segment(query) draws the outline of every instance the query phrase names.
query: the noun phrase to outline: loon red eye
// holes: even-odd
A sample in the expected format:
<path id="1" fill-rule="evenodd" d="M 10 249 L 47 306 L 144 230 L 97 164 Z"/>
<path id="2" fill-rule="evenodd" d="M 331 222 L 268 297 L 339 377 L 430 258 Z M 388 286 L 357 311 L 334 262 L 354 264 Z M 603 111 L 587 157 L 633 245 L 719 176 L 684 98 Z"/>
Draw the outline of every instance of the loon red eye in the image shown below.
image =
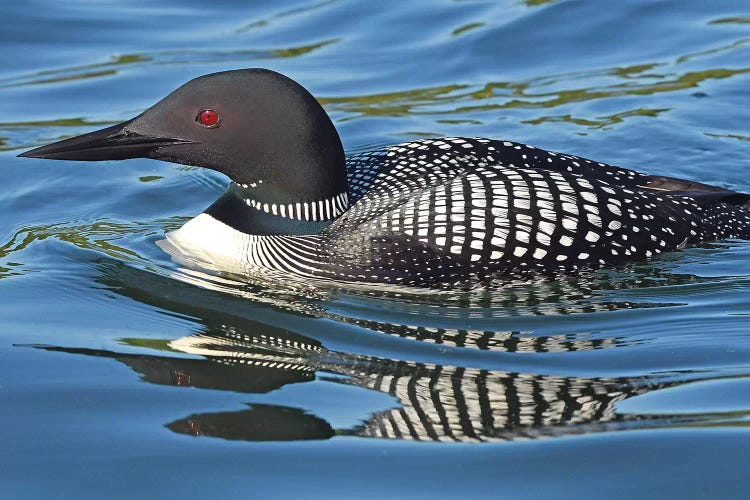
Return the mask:
<path id="1" fill-rule="evenodd" d="M 205 127 L 210 128 L 217 127 L 219 120 L 219 114 L 215 111 L 210 109 L 206 109 L 197 114 L 196 121 Z"/>

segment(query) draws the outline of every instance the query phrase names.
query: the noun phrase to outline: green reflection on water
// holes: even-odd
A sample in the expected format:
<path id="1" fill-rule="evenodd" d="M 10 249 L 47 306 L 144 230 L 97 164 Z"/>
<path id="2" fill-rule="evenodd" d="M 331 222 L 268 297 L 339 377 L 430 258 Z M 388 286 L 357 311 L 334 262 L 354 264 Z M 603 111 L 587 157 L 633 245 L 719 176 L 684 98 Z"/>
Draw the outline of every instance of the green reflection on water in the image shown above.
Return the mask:
<path id="1" fill-rule="evenodd" d="M 143 176 L 139 177 L 139 181 L 145 183 L 157 181 L 163 179 L 163 176 L 155 175 L 151 175 L 149 176 Z"/>
<path id="2" fill-rule="evenodd" d="M 140 64 L 167 65 L 224 62 L 231 62 L 246 59 L 254 60 L 259 59 L 291 58 L 305 55 L 324 47 L 339 42 L 341 38 L 332 38 L 304 45 L 265 49 L 248 49 L 208 51 L 196 50 L 184 50 L 162 51 L 149 53 L 117 55 L 104 62 L 39 71 L 16 77 L 0 79 L 0 88 L 12 88 L 48 84 L 113 76 L 117 74 L 123 66 L 131 66 Z"/>
<path id="3" fill-rule="evenodd" d="M 44 127 L 83 127 L 106 126 L 116 123 L 109 121 L 104 121 L 90 120 L 80 117 L 74 118 L 65 118 L 49 120 L 13 122 L 0 122 L 0 130 L 6 129 L 12 131 L 38 129 Z M 4 136 L 0 138 L 0 152 L 5 151 L 11 151 L 16 149 L 32 147 L 39 144 L 33 143 L 16 144 L 10 141 L 8 137 Z M 48 141 L 64 139 L 68 135 L 52 138 L 48 138 Z"/>
<path id="4" fill-rule="evenodd" d="M 323 97 L 318 100 L 331 110 L 351 114 L 339 120 L 344 121 L 365 115 L 370 116 L 439 115 L 462 114 L 520 108 L 532 109 L 557 107 L 574 103 L 621 97 L 647 95 L 684 90 L 698 87 L 707 80 L 724 79 L 750 72 L 750 68 L 729 69 L 719 68 L 674 75 L 643 74 L 659 66 L 655 64 L 643 64 L 635 66 L 611 69 L 604 72 L 537 78 L 526 81 L 512 82 L 490 82 L 477 89 L 464 84 L 456 84 L 376 94 L 340 97 Z M 624 118 L 636 116 L 654 117 L 670 109 L 666 108 L 651 109 L 639 107 L 596 119 L 554 116 L 542 116 L 523 121 L 534 125 L 548 121 L 566 121 L 588 127 L 600 127 L 621 122 Z M 603 76 L 618 76 L 618 81 L 613 84 L 596 87 L 568 89 L 551 92 L 541 92 L 536 89 L 556 84 L 566 80 L 577 80 L 590 81 Z M 641 83 L 619 80 L 638 78 L 648 80 Z M 501 101 L 470 104 L 471 101 L 492 101 Z"/>
<path id="5" fill-rule="evenodd" d="M 523 123 L 535 125 L 547 122 L 560 122 L 571 123 L 591 128 L 604 128 L 614 124 L 623 122 L 625 118 L 637 116 L 646 117 L 656 117 L 662 113 L 670 110 L 670 108 L 655 109 L 639 108 L 634 110 L 603 116 L 596 119 L 577 118 L 569 114 L 563 115 L 542 117 L 530 120 L 524 120 Z"/>
<path id="6" fill-rule="evenodd" d="M 243 26 L 235 31 L 235 33 L 240 34 L 253 30 L 267 27 L 277 20 L 295 16 L 301 14 L 305 14 L 337 2 L 337 0 L 324 0 L 324 1 L 301 7 L 295 7 L 278 13 L 263 19 L 255 20 Z"/>
<path id="7" fill-rule="evenodd" d="M 23 264 L 18 263 L 14 262 L 6 262 L 5 265 L 10 267 L 6 267 L 0 264 L 0 279 L 9 277 L 14 276 L 19 276 L 27 273 L 30 270 L 20 269 L 14 269 L 22 266 Z"/>
<path id="8" fill-rule="evenodd" d="M 23 128 L 48 127 L 77 127 L 101 125 L 108 125 L 115 122 L 103 121 L 92 121 L 82 117 L 77 117 L 75 118 L 63 118 L 50 120 L 34 121 L 8 122 L 0 122 L 0 128 Z"/>
<path id="9" fill-rule="evenodd" d="M 144 222 L 120 223 L 104 220 L 83 224 L 57 223 L 25 227 L 16 231 L 5 244 L 0 245 L 0 259 L 10 258 L 11 255 L 18 255 L 35 243 L 51 238 L 74 245 L 81 249 L 92 250 L 120 261 L 137 263 L 151 269 L 151 261 L 137 252 L 117 243 L 119 240 L 139 234 L 147 235 L 155 233 L 161 234 L 179 228 L 189 217 L 174 216 L 170 218 Z M 26 274 L 35 270 L 28 268 L 26 263 L 11 262 L 11 261 L 0 262 L 0 279 Z M 14 260 L 24 260 L 18 257 Z"/>
<path id="10" fill-rule="evenodd" d="M 131 261 L 138 260 L 146 263 L 146 259 L 133 250 L 114 243 L 123 238 L 143 231 L 145 226 L 137 223 L 125 224 L 106 221 L 99 221 L 89 224 L 74 225 L 62 224 L 51 224 L 27 227 L 20 229 L 11 236 L 10 240 L 0 247 L 0 258 L 6 258 L 13 254 L 20 252 L 30 247 L 33 243 L 43 241 L 49 238 L 55 238 L 61 241 L 72 244 L 80 248 L 97 251 L 119 260 Z M 0 266 L 0 278 L 20 274 L 19 271 Z M 16 263 L 4 262 L 5 266 L 9 266 Z"/>
<path id="11" fill-rule="evenodd" d="M 750 43 L 750 38 L 744 38 L 728 44 L 706 50 L 688 54 L 679 57 L 675 62 L 679 64 L 687 62 L 691 60 L 711 55 L 715 55 L 724 52 L 730 52 L 742 48 Z"/>
<path id="12" fill-rule="evenodd" d="M 55 83 L 69 81 L 89 79 L 115 75 L 119 66 L 128 65 L 145 62 L 150 60 L 149 56 L 138 54 L 124 54 L 113 56 L 106 62 L 37 71 L 24 76 L 14 77 L 7 79 L 0 79 L 0 88 L 8 88 Z"/>
<path id="13" fill-rule="evenodd" d="M 728 138 L 743 141 L 750 141 L 750 136 L 729 133 L 725 134 L 713 133 L 706 132 L 705 135 L 716 138 Z"/>
<path id="14" fill-rule="evenodd" d="M 452 31 L 452 36 L 458 36 L 469 31 L 474 30 L 481 27 L 485 25 L 485 23 L 473 22 L 475 23 L 470 23 L 457 28 Z"/>
<path id="15" fill-rule="evenodd" d="M 281 58 L 287 58 L 301 56 L 323 47 L 339 42 L 341 38 L 336 38 L 332 39 L 326 40 L 317 43 L 296 47 L 281 49 L 276 49 L 272 51 L 275 56 Z"/>
<path id="16" fill-rule="evenodd" d="M 366 115 L 404 116 L 413 112 L 413 108 L 419 105 L 427 104 L 449 99 L 449 95 L 457 91 L 465 89 L 469 86 L 453 84 L 435 87 L 431 87 L 376 94 L 339 97 L 318 97 L 319 102 L 330 109 Z"/>
<path id="17" fill-rule="evenodd" d="M 710 21 L 709 24 L 750 24 L 750 17 L 745 17 L 740 16 L 734 17 L 722 18 Z"/>

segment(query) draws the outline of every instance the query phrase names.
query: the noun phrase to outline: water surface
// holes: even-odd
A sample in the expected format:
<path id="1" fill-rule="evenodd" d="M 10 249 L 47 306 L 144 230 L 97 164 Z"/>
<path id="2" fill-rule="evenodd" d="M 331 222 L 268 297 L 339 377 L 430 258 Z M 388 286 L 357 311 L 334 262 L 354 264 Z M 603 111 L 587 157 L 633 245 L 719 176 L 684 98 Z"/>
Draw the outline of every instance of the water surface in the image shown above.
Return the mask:
<path id="1" fill-rule="evenodd" d="M 361 497 L 467 495 L 479 497 L 740 497 L 746 491 L 750 412 L 750 243 L 726 240 L 664 256 L 654 261 L 548 282 L 515 283 L 492 290 L 433 293 L 397 293 L 346 288 L 240 284 L 182 269 L 154 243 L 206 207 L 223 191 L 228 179 L 211 171 L 146 160 L 97 163 L 52 162 L 15 158 L 25 149 L 130 118 L 188 79 L 211 71 L 261 66 L 289 74 L 316 95 L 333 117 L 348 153 L 417 138 L 450 135 L 504 138 L 660 174 L 685 177 L 749 193 L 750 9 L 741 0 L 644 2 L 526 1 L 354 2 L 338 1 L 236 2 L 108 2 L 39 0 L 6 5 L 0 85 L 0 167 L 4 173 L 0 199 L 0 432 L 0 484 L 8 497 L 268 496 Z"/>

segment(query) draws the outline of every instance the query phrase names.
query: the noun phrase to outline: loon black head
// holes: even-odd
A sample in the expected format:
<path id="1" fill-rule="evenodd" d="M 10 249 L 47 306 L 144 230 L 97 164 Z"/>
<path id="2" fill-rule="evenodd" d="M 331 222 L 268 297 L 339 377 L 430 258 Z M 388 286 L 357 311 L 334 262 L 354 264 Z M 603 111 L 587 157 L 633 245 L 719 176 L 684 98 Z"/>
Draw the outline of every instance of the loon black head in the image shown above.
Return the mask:
<path id="1" fill-rule="evenodd" d="M 243 69 L 205 75 L 189 81 L 140 115 L 123 123 L 24 152 L 18 156 L 36 158 L 90 161 L 147 158 L 209 168 L 225 174 L 246 192 L 247 203 L 274 215 L 284 207 L 293 208 L 297 205 L 334 199 L 339 206 L 347 201 L 338 197 L 347 192 L 345 157 L 339 136 L 329 117 L 314 97 L 298 83 L 278 73 L 263 69 Z"/>

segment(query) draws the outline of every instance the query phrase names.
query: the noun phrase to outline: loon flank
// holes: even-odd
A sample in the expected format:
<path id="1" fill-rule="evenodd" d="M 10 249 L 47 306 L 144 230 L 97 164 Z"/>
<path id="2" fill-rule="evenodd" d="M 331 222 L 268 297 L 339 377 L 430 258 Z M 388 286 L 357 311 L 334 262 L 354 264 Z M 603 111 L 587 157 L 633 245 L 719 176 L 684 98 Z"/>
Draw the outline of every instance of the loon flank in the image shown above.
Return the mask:
<path id="1" fill-rule="evenodd" d="M 445 286 L 500 277 L 524 277 L 555 274 L 648 258 L 707 240 L 750 236 L 750 196 L 690 181 L 642 173 L 508 141 L 474 138 L 448 138 L 417 140 L 345 158 L 341 141 L 331 120 L 315 98 L 294 80 L 266 69 L 246 69 L 209 74 L 190 81 L 130 121 L 21 153 L 25 157 L 70 160 L 115 160 L 142 157 L 209 168 L 227 175 L 233 182 L 216 202 L 176 231 L 168 233 L 161 247 L 217 270 L 245 273 L 268 272 L 296 277 L 421 286 Z"/>

